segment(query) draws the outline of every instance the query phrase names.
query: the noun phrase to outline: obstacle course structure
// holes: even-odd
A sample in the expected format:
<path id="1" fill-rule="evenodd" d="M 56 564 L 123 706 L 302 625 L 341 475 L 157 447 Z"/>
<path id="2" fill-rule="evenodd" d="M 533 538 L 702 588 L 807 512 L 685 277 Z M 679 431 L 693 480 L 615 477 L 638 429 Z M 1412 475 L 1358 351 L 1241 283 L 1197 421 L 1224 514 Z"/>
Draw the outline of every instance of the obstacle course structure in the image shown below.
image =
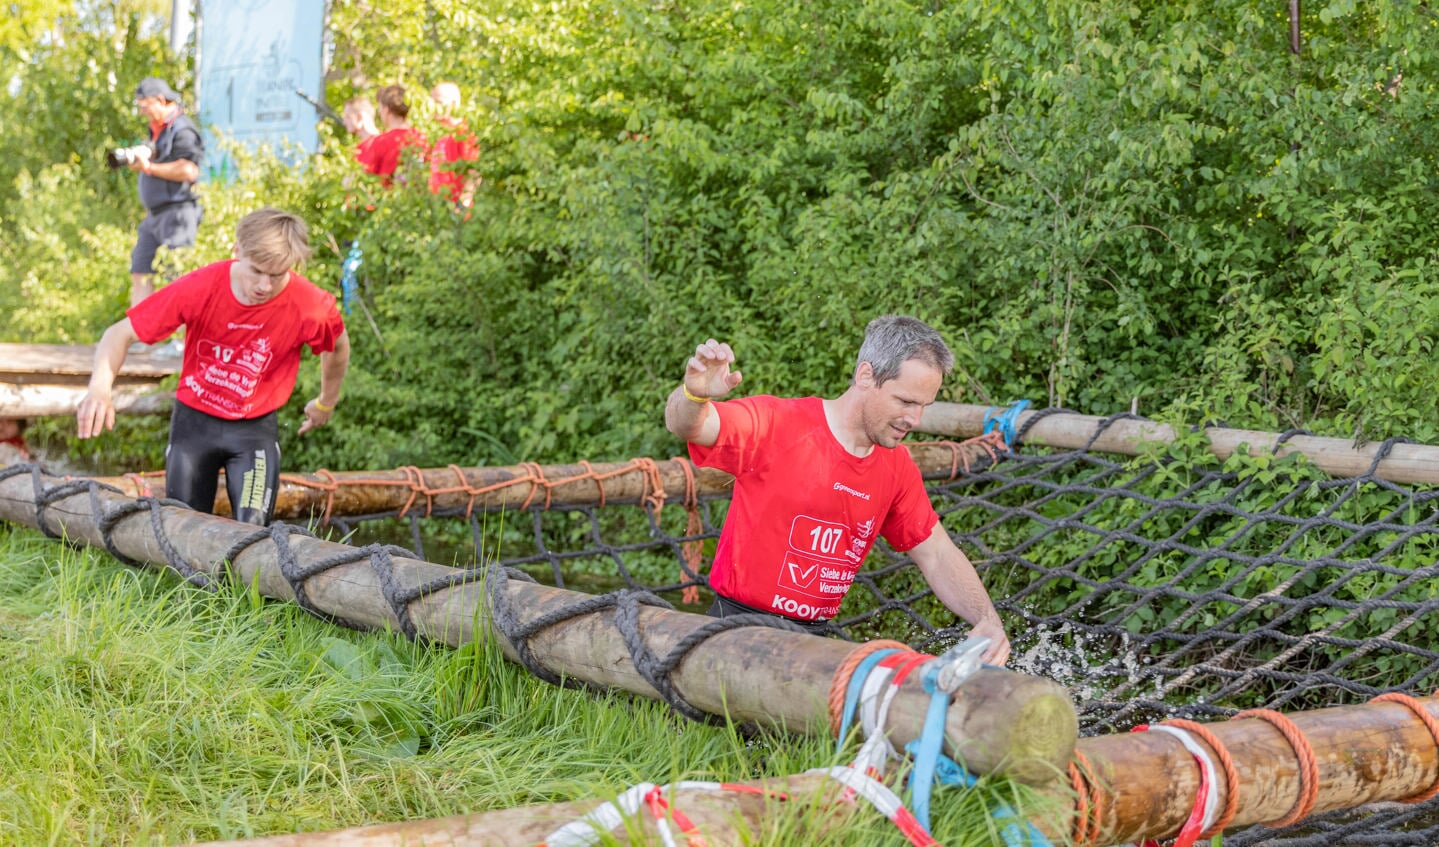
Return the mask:
<path id="1" fill-rule="evenodd" d="M 1050 827 L 1079 843 L 1104 844 L 1175 835 L 1184 826 L 1229 830 L 1225 844 L 1338 844 L 1348 832 L 1370 843 L 1423 844 L 1432 800 L 1401 807 L 1390 801 L 1424 799 L 1439 776 L 1435 735 L 1423 716 L 1439 709 L 1432 699 L 1385 698 L 1374 704 L 1308 711 L 1321 703 L 1361 703 L 1394 688 L 1426 691 L 1437 668 L 1423 622 L 1436 610 L 1426 586 L 1433 581 L 1434 510 L 1429 491 L 1399 487 L 1373 472 L 1387 457 L 1382 447 L 1365 475 L 1333 480 L 1305 461 L 1181 463 L 1163 457 L 1121 462 L 1084 450 L 1019 452 L 998 463 L 976 455 L 969 470 L 932 488 L 948 528 L 977 561 L 1004 613 L 1027 623 L 1035 644 L 1017 640 L 1021 662 L 1072 685 L 1086 735 L 1162 716 L 1223 718 L 1249 708 L 1284 707 L 1290 719 L 1265 711 L 1195 728 L 1082 737 L 1070 769 L 1076 801 L 1070 820 Z M 415 526 L 446 513 L 467 520 L 478 537 L 487 497 L 502 489 L 518 499 L 498 506 L 529 526 L 533 548 L 509 550 L 501 563 L 563 575 L 586 563 L 618 562 L 624 589 L 676 596 L 703 579 L 686 547 L 713 537 L 723 498 L 705 492 L 681 466 L 643 460 L 630 469 L 579 465 L 573 481 L 565 468 L 402 470 L 388 487 L 404 493 L 402 506 L 382 515 L 342 516 L 340 487 L 321 493 L 332 523 L 354 532 L 389 520 Z M 36 472 L 0 480 L 6 519 L 54 529 L 60 521 L 98 515 L 99 542 L 128 557 L 167 563 L 191 581 L 203 582 L 226 561 L 252 575 L 260 548 L 319 551 L 320 561 L 277 558 L 279 577 L 261 584 L 330 615 L 312 600 L 325 582 L 351 584 L 367 569 L 376 587 L 416 567 L 396 549 L 372 546 L 346 563 L 346 577 L 325 576 L 338 556 L 319 541 L 274 528 L 238 547 L 179 557 L 143 533 L 199 516 L 97 489 L 90 482 L 47 480 Z M 936 653 L 960 637 L 931 614 L 902 557 L 884 552 L 835 629 L 862 638 L 868 628 L 893 623 Z M 472 575 L 409 585 L 400 614 L 388 601 L 369 601 L 376 619 L 420 633 L 416 610 L 439 610 L 450 594 L 478 593 L 477 579 Z M 662 610 L 613 597 L 583 615 L 649 621 Z M 668 580 L 623 563 L 667 558 Z M 610 483 L 630 474 L 650 480 L 621 497 Z M 1382 659 L 1395 675 L 1381 682 L 1363 664 L 1365 657 Z M 981 738 L 982 733 L 951 716 L 951 739 Z M 686 509 L 659 509 L 658 491 L 684 498 Z M 566 487 L 605 487 L 598 497 L 559 496 Z M 674 685 L 695 706 L 704 698 L 677 676 Z M 1055 417 L 1042 412 L 1020 417 L 1016 437 L 1024 439 L 1026 422 Z M 1246 824 L 1298 824 L 1288 834 Z M 931 474 L 947 475 L 942 462 L 920 461 Z M 1323 813 L 1359 807 L 1364 819 Z M 671 641 L 629 655 L 664 654 Z M 548 642 L 537 629 L 519 641 Z M 664 687 L 632 670 L 655 693 Z M 710 637 L 740 641 L 741 631 Z"/>

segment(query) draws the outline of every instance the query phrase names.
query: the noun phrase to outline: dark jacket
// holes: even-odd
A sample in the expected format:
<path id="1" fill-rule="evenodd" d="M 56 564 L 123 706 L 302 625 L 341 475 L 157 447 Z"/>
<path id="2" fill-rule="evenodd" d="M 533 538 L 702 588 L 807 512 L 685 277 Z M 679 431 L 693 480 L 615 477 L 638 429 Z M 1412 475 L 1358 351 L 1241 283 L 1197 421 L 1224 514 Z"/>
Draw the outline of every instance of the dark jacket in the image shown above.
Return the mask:
<path id="1" fill-rule="evenodd" d="M 184 159 L 193 162 L 197 167 L 202 165 L 204 143 L 196 126 L 187 115 L 180 113 L 163 129 L 151 145 L 153 152 L 151 159 L 152 163 L 165 163 Z M 146 209 L 152 211 L 180 202 L 199 202 L 192 182 L 176 182 L 140 172 L 138 184 L 139 196 Z"/>

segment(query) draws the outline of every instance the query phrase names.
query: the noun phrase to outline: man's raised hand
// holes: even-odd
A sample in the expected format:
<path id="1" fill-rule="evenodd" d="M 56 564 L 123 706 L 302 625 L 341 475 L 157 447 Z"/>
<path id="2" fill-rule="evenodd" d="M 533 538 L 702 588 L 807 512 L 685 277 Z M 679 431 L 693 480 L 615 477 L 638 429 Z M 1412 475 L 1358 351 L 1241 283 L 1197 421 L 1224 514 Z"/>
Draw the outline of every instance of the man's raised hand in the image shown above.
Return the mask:
<path id="1" fill-rule="evenodd" d="M 684 379 L 685 390 L 696 397 L 716 399 L 724 396 L 743 381 L 740 371 L 729 369 L 736 359 L 733 349 L 727 344 L 711 338 L 697 346 L 695 355 L 688 360 Z"/>

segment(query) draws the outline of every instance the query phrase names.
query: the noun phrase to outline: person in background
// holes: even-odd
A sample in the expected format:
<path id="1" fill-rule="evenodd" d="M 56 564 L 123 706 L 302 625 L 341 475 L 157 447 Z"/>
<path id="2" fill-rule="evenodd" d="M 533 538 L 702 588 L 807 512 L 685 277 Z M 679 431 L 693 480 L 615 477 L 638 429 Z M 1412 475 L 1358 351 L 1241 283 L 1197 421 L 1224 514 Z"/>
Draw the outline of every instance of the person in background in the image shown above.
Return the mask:
<path id="1" fill-rule="evenodd" d="M 148 76 L 137 85 L 135 101 L 137 111 L 148 119 L 150 132 L 149 155 L 132 160 L 128 166 L 138 173 L 138 193 L 148 213 L 139 226 L 137 239 L 130 261 L 132 307 L 153 293 L 154 258 L 160 244 L 173 249 L 194 245 L 203 211 L 195 189 L 204 155 L 204 143 L 197 127 L 184 112 L 179 95 L 163 80 Z"/>
<path id="2" fill-rule="evenodd" d="M 27 427 L 28 422 L 25 418 L 7 417 L 0 417 L 0 466 L 13 463 L 30 461 L 31 457 L 28 447 L 24 438 L 24 432 Z"/>
<path id="3" fill-rule="evenodd" d="M 361 95 L 352 98 L 344 104 L 342 115 L 342 120 L 347 131 L 357 137 L 357 158 L 371 140 L 381 134 L 375 123 L 375 107 L 368 97 Z"/>
<path id="4" fill-rule="evenodd" d="M 293 270 L 311 255 L 306 224 L 299 217 L 268 206 L 245 216 L 236 227 L 235 257 L 188 273 L 129 310 L 126 317 L 108 328 L 97 345 L 90 384 L 77 409 L 78 435 L 83 440 L 114 428 L 113 384 L 132 341 L 155 342 L 184 325 L 190 338 L 184 353 L 166 453 L 166 497 L 179 500 L 204 513 L 213 512 L 219 472 L 223 469 L 233 518 L 242 522 L 267 525 L 273 513 L 280 468 L 278 411 L 292 395 L 304 347 L 319 355 L 321 384 L 318 396 L 307 402 L 299 436 L 331 421 L 349 362 L 350 343 L 334 297 Z"/>
<path id="5" fill-rule="evenodd" d="M 465 209 L 473 206 L 473 195 L 479 177 L 468 173 L 465 164 L 478 159 L 478 143 L 464 119 L 460 117 L 461 95 L 458 86 L 454 82 L 442 81 L 433 88 L 430 95 L 436 107 L 435 120 L 445 131 L 435 142 L 431 150 L 429 188 L 434 193 L 447 195 L 450 201 Z"/>
<path id="6" fill-rule="evenodd" d="M 384 187 L 391 187 L 406 150 L 413 148 L 422 159 L 427 155 L 426 141 L 423 135 L 408 122 L 410 108 L 405 99 L 405 89 L 397 84 L 380 88 L 377 95 L 378 111 L 384 130 L 362 146 L 356 157 L 367 172 L 379 176 Z"/>
<path id="7" fill-rule="evenodd" d="M 919 422 L 923 408 L 933 403 L 954 357 L 937 332 L 913 317 L 886 315 L 869 323 L 849 388 L 836 399 L 759 396 L 719 402 L 742 381 L 731 346 L 711 339 L 699 345 L 665 406 L 666 428 L 686 442 L 695 465 L 725 470 L 736 477 L 730 508 L 716 549 L 710 583 L 718 598 L 709 613 L 719 618 L 746 613 L 770 614 L 818 630 L 837 612 L 872 544 L 882 535 L 896 551 L 907 551 L 942 604 L 972 625 L 972 635 L 991 638 L 983 661 L 1002 666 L 1011 648 L 997 612 L 974 567 L 945 530 L 928 497 L 920 471 L 900 442 Z"/>

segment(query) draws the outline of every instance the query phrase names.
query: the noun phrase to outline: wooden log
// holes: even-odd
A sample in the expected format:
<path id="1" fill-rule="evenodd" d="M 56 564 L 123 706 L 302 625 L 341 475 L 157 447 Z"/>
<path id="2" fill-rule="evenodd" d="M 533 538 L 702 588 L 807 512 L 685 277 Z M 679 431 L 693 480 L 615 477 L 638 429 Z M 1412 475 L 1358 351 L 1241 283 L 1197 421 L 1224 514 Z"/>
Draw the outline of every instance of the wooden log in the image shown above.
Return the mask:
<path id="1" fill-rule="evenodd" d="M 73 385 L 85 386 L 88 382 L 93 366 L 95 346 L 0 343 L 0 382 L 16 384 Z M 180 358 L 158 357 L 147 351 L 127 354 L 126 361 L 116 376 L 115 385 L 154 384 L 179 371 L 181 362 Z"/>
<path id="2" fill-rule="evenodd" d="M 1205 429 L 1212 453 L 1222 461 L 1246 444 L 1251 454 L 1276 453 L 1281 456 L 1300 452 L 1328 475 L 1343 478 L 1366 474 L 1372 466 L 1381 444 L 1370 442 L 1358 447 L 1351 439 L 1293 436 L 1279 446 L 1279 433 L 1213 427 Z M 1439 484 L 1439 447 L 1396 443 L 1374 472 L 1380 478 L 1403 484 Z M 1083 449 L 1094 437 L 1104 418 L 1067 413 L 1044 416 L 1025 434 L 1024 443 L 1069 449 Z M 1176 435 L 1171 426 L 1147 421 L 1119 420 L 1106 427 L 1089 449 L 1123 455 L 1139 455 L 1146 445 L 1171 443 Z M 984 416 L 991 407 L 937 402 L 925 410 L 918 431 L 956 438 L 968 438 L 982 433 Z M 1016 429 L 1021 428 L 1039 412 L 1024 412 L 1017 416 Z"/>
<path id="3" fill-rule="evenodd" d="M 191 847 L 415 847 L 535 847 L 558 828 L 577 820 L 601 804 L 598 800 L 588 800 L 529 806 L 433 819 L 371 825 L 327 832 L 303 833 L 208 843 Z M 787 801 L 750 793 L 681 789 L 665 795 L 670 804 L 691 819 L 711 844 L 749 844 L 755 833 L 763 832 L 765 819 L 784 812 L 787 807 L 812 808 L 811 799 L 830 799 L 838 790 L 837 784 L 820 775 L 803 775 L 786 778 L 747 782 L 745 786 L 786 793 Z M 651 816 L 647 812 L 637 817 L 629 831 L 620 827 L 612 837 L 619 843 L 660 844 L 660 838 Z M 845 819 L 843 815 L 824 818 L 814 814 L 811 820 L 826 826 L 843 826 Z"/>
<path id="4" fill-rule="evenodd" d="M 1429 787 L 1439 775 L 1439 758 L 1435 739 L 1410 709 L 1397 703 L 1371 703 L 1288 715 L 1312 748 L 1319 774 L 1312 814 L 1410 798 Z M 1199 785 L 1199 766 L 1177 738 L 1156 731 L 1079 739 L 1078 749 L 1090 762 L 1099 778 L 1101 818 L 1094 844 L 1101 847 L 1175 835 L 1193 810 Z M 400 847 L 419 843 L 449 847 L 534 845 L 557 827 L 584 814 L 599 803 L 571 802 L 444 818 L 211 844 L 206 847 Z M 1254 719 L 1205 725 L 1231 755 L 1239 777 L 1236 812 L 1227 830 L 1278 820 L 1293 808 L 1300 791 L 1298 758 L 1289 742 L 1270 724 Z M 695 818 L 714 843 L 732 843 L 734 821 L 746 820 L 752 832 L 761 830 L 764 815 L 785 814 L 785 806 L 759 803 L 755 796 L 723 792 L 678 792 L 674 805 Z M 1038 808 L 1030 810 L 1035 827 L 1057 843 L 1065 843 L 1073 829 L 1073 797 L 1064 785 L 1044 786 Z M 752 784 L 787 792 L 804 803 L 833 788 L 822 776 L 806 774 Z M 1428 714 L 1439 720 L 1439 697 L 1415 698 Z M 1228 788 L 1222 774 L 1216 784 L 1218 810 L 1224 808 Z M 640 831 L 652 831 L 642 815 Z"/>
<path id="5" fill-rule="evenodd" d="M 1439 777 L 1439 751 L 1435 738 L 1412 710 L 1399 703 L 1382 702 L 1296 713 L 1288 716 L 1311 746 L 1318 769 L 1318 788 L 1311 814 L 1409 798 L 1429 788 Z M 1081 739 L 1077 749 L 1092 762 L 1103 792 L 1100 845 L 1123 844 L 1175 835 L 1192 811 L 1199 787 L 1200 767 L 1176 737 L 1154 731 Z M 1281 819 L 1295 806 L 1301 787 L 1299 758 L 1284 735 L 1270 723 L 1252 719 L 1212 723 L 1205 726 L 1231 754 L 1240 778 L 1236 814 L 1229 829 Z M 1439 719 L 1439 697 L 1415 698 L 1429 715 Z M 1222 774 L 1216 788 L 1221 810 L 1227 794 Z"/>
<path id="6" fill-rule="evenodd" d="M 808 733 L 829 734 L 828 693 L 832 678 L 855 645 L 822 637 L 754 627 L 721 632 L 690 650 L 669 679 L 691 706 L 708 713 Z M 1073 751 L 1078 721 L 1066 692 L 1054 682 L 998 669 L 983 669 L 968 681 L 947 715 L 947 749 L 979 774 L 1000 769 L 1020 780 L 1039 783 L 1052 779 Z M 388 627 L 454 646 L 480 638 L 495 638 L 509 659 L 519 661 L 519 651 L 494 623 L 484 588 L 477 581 L 433 591 L 397 609 L 388 598 L 458 576 L 455 568 L 394 556 L 389 573 L 366 559 L 329 568 L 306 578 L 301 588 L 315 611 L 372 628 Z M 570 618 L 541 631 L 528 642 L 534 658 L 546 669 L 591 683 L 651 697 L 661 696 L 633 663 L 614 608 Z M 107 542 L 100 529 L 105 515 L 134 504 L 130 498 L 78 482 L 49 495 L 61 481 L 32 468 L 24 473 L 0 474 L 0 519 L 44 529 L 99 547 Z M 154 504 L 163 537 L 188 567 L 215 580 L 227 578 L 224 557 L 257 528 L 187 509 Z M 297 594 L 283 574 L 281 545 L 268 539 L 245 548 L 227 568 L 234 578 L 270 597 L 293 600 Z M 636 611 L 637 628 L 653 656 L 664 657 L 695 631 L 714 622 L 708 617 L 645 606 Z M 502 594 L 522 627 L 591 598 L 585 594 L 509 579 Z M 139 562 L 165 564 L 168 556 L 148 511 L 121 518 L 110 531 L 108 542 L 122 555 Z M 891 708 L 891 736 L 898 745 L 918 737 L 929 701 L 916 674 L 905 685 Z M 286 545 L 300 568 L 353 553 L 355 548 L 302 536 L 290 536 Z M 40 514 L 38 501 L 59 498 Z"/>
<path id="7" fill-rule="evenodd" d="M 535 847 L 558 828 L 575 821 L 602 804 L 598 801 L 588 800 L 529 806 L 434 819 L 372 825 L 328 832 L 304 833 L 200 844 L 191 847 L 412 847 Z M 792 808 L 810 812 L 806 822 L 828 830 L 846 825 L 849 816 L 843 812 L 824 816 L 812 813 L 817 804 L 840 806 L 841 787 L 821 774 L 806 774 L 736 783 L 768 794 L 681 788 L 664 794 L 671 807 L 689 817 L 711 844 L 751 843 L 755 834 L 765 832 L 765 821 Z M 658 830 L 647 811 L 632 819 L 631 825 L 614 830 L 613 840 L 618 843 L 659 844 Z M 845 801 L 845 810 L 851 813 L 865 814 L 866 806 Z"/>
<path id="8" fill-rule="evenodd" d="M 683 503 L 688 488 L 684 464 L 676 460 L 634 460 L 627 462 L 551 465 L 521 465 L 492 468 L 449 468 L 297 474 L 282 474 L 274 516 L 280 520 L 307 520 L 312 517 L 378 514 L 409 509 L 424 515 L 430 510 L 512 511 L 530 504 L 548 502 L 555 508 L 604 504 L 633 504 L 652 496 L 657 487 L 663 490 L 666 503 Z M 909 450 L 928 479 L 947 478 L 962 472 L 966 455 L 972 464 L 988 459 L 982 447 L 944 444 L 912 444 Z M 132 496 L 152 496 L 164 493 L 164 474 L 96 478 Z M 728 495 L 734 483 L 731 474 L 700 467 L 695 470 L 696 493 L 700 496 Z M 218 487 L 215 514 L 230 515 L 228 496 L 222 484 Z"/>
<path id="9" fill-rule="evenodd" d="M 85 391 L 85 385 L 58 385 L 16 384 L 0 382 L 0 417 L 18 417 L 25 418 L 74 416 Z M 113 392 L 114 406 L 118 414 L 168 414 L 173 404 L 173 392 L 159 389 L 150 384 L 116 386 Z"/>

